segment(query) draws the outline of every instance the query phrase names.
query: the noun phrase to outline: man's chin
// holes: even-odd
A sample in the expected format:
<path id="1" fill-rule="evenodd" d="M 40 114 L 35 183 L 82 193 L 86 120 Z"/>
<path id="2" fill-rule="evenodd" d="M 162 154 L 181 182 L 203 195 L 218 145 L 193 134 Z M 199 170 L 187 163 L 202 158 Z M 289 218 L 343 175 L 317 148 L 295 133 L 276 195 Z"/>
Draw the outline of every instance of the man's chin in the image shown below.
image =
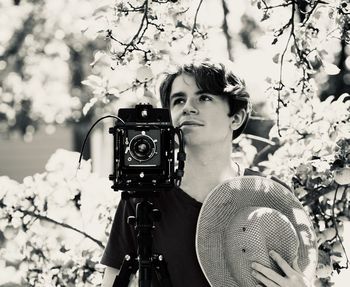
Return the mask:
<path id="1" fill-rule="evenodd" d="M 197 136 L 193 133 L 187 132 L 189 133 L 184 133 L 184 138 L 185 146 L 189 147 L 190 146 L 199 146 L 203 144 L 203 138 Z"/>

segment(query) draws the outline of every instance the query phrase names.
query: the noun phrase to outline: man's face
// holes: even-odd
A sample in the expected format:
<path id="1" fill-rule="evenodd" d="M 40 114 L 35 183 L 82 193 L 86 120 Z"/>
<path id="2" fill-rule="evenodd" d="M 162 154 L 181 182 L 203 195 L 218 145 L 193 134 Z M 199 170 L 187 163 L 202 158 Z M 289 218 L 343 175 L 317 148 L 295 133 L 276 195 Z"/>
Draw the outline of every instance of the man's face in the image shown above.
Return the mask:
<path id="1" fill-rule="evenodd" d="M 170 96 L 170 108 L 173 124 L 176 127 L 181 127 L 184 135 L 186 145 L 199 145 L 219 143 L 227 140 L 231 141 L 232 137 L 232 130 L 231 125 L 233 118 L 228 116 L 229 110 L 228 102 L 225 98 L 200 91 L 195 81 L 194 77 L 186 74 L 182 74 L 176 77 L 172 85 Z"/>

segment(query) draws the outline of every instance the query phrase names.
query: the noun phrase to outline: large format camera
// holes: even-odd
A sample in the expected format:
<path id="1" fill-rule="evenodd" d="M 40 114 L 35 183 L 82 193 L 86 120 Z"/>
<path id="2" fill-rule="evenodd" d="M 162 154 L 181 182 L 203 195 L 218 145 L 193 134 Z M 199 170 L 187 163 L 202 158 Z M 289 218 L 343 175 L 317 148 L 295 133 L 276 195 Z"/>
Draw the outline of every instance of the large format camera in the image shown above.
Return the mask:
<path id="1" fill-rule="evenodd" d="M 117 121 L 114 127 L 110 128 L 110 132 L 114 137 L 114 156 L 113 173 L 109 176 L 113 183 L 112 189 L 116 190 L 133 191 L 139 192 L 163 190 L 170 189 L 174 187 L 176 176 L 174 169 L 174 140 L 175 130 L 171 123 L 170 113 L 168 109 L 154 108 L 148 104 L 140 104 L 132 108 L 119 109 L 118 117 L 123 121 Z"/>

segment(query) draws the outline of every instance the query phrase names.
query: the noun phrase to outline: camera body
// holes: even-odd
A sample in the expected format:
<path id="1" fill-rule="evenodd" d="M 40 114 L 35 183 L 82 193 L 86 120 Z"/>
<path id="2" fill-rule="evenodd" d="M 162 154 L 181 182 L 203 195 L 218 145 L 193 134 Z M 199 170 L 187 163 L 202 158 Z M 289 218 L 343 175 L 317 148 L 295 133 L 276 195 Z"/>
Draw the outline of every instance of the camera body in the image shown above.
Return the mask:
<path id="1" fill-rule="evenodd" d="M 117 116 L 125 122 L 118 121 L 109 131 L 114 136 L 114 152 L 113 173 L 109 176 L 113 183 L 112 188 L 115 190 L 145 192 L 172 189 L 175 184 L 174 159 L 174 149 L 175 145 L 174 138 L 175 133 L 171 121 L 170 113 L 168 109 L 154 108 L 148 104 L 140 104 L 132 108 L 120 109 Z"/>

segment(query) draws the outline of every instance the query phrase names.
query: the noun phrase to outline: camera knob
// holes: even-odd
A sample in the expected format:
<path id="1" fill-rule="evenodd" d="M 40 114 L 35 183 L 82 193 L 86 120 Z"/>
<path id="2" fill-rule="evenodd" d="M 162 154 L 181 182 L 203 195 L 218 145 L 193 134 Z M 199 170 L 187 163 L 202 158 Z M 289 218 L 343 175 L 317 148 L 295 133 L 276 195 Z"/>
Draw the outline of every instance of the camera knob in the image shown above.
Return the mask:
<path id="1" fill-rule="evenodd" d="M 127 223 L 134 226 L 136 224 L 136 220 L 135 216 L 129 216 L 127 219 Z"/>
<path id="2" fill-rule="evenodd" d="M 114 127 L 110 127 L 109 130 L 109 134 L 113 134 L 114 132 Z"/>
<path id="3" fill-rule="evenodd" d="M 149 110 L 145 109 L 141 111 L 141 114 L 142 118 L 147 118 L 148 116 L 148 111 Z"/>

